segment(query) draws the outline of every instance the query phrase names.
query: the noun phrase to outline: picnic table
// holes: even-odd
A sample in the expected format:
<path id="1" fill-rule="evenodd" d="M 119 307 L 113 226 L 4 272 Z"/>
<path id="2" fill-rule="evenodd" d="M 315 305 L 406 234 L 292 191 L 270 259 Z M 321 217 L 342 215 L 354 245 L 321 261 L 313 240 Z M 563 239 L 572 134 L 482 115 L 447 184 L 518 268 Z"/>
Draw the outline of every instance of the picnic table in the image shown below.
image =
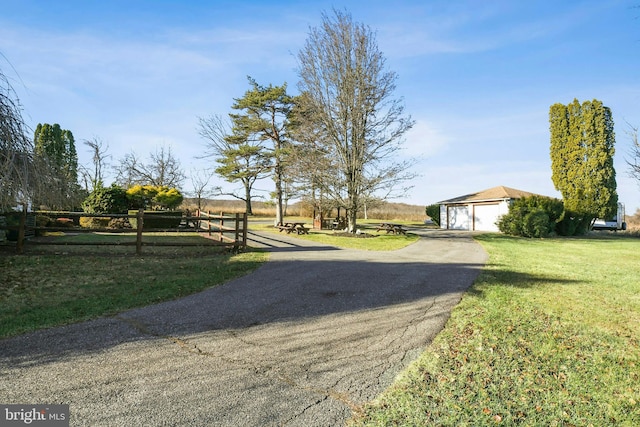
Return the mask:
<path id="1" fill-rule="evenodd" d="M 277 225 L 276 228 L 278 228 L 280 232 L 284 231 L 288 234 L 294 232 L 298 234 L 298 235 L 303 234 L 308 234 L 309 228 L 305 227 L 305 224 L 301 222 L 285 222 L 287 223 Z"/>
<path id="2" fill-rule="evenodd" d="M 401 226 L 403 225 L 388 223 L 380 223 L 376 229 L 376 233 L 383 230 L 388 234 L 390 233 L 395 234 L 402 234 L 406 235 L 406 230 Z"/>

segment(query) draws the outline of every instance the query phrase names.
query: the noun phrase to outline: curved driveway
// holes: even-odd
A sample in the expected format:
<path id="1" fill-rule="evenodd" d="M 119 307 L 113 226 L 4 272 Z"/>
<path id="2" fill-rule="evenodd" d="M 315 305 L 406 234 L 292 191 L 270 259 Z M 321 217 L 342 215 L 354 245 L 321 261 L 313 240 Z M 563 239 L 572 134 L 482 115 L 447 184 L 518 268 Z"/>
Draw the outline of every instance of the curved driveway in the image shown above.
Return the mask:
<path id="1" fill-rule="evenodd" d="M 69 403 L 72 425 L 93 426 L 340 426 L 350 415 L 352 409 L 372 399 L 390 385 L 396 375 L 421 353 L 445 323 L 451 310 L 487 260 L 486 253 L 465 233 L 416 230 L 423 238 L 404 249 L 387 253 L 339 249 L 281 235 L 251 233 L 251 245 L 266 247 L 272 252 L 270 261 L 248 276 L 182 299 L 122 313 L 118 316 L 42 331 L 0 341 L 0 403 Z"/>

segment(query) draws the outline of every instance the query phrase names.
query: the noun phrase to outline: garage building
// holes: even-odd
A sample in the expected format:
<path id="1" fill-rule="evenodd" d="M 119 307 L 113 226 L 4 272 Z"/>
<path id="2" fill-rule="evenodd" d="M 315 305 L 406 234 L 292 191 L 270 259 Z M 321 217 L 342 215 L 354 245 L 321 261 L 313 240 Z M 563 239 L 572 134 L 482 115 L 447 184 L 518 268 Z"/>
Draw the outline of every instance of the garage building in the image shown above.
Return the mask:
<path id="1" fill-rule="evenodd" d="M 498 231 L 497 222 L 500 217 L 508 212 L 510 206 L 513 200 L 524 197 L 533 196 L 535 193 L 532 193 L 503 186 L 500 186 L 478 192 L 461 196 L 451 199 L 439 202 L 440 208 L 440 220 L 441 228 L 446 229 L 482 231 Z"/>

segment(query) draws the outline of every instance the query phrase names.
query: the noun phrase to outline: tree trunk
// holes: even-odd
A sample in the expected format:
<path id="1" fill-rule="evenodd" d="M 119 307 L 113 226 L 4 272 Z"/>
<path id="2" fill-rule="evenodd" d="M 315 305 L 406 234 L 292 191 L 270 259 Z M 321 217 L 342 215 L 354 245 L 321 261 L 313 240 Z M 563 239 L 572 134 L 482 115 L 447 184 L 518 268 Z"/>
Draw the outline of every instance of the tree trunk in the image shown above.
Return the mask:
<path id="1" fill-rule="evenodd" d="M 283 224 L 283 202 L 282 179 L 282 175 L 281 166 L 277 159 L 277 163 L 275 167 L 275 174 L 274 178 L 275 182 L 276 204 L 276 224 Z"/>
<path id="2" fill-rule="evenodd" d="M 245 185 L 245 201 L 246 211 L 247 215 L 253 215 L 252 211 L 251 198 L 251 187 L 247 185 Z"/>
<path id="3" fill-rule="evenodd" d="M 357 221 L 358 199 L 358 193 L 356 189 L 356 183 L 352 182 L 348 184 L 348 206 L 346 211 L 346 215 L 348 222 L 348 232 L 355 233 L 357 228 Z"/>

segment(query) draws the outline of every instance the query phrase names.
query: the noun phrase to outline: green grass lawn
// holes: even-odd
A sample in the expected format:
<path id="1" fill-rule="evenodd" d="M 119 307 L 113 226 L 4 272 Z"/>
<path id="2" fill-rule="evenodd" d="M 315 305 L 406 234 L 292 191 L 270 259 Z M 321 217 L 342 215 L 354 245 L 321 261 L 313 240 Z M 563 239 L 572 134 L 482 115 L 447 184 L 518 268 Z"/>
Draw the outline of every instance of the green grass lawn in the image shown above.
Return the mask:
<path id="1" fill-rule="evenodd" d="M 365 406 L 348 424 L 352 426 L 480 426 L 485 425 L 562 426 L 639 426 L 640 419 L 640 240 L 627 238 L 599 238 L 534 240 L 513 238 L 497 235 L 484 235 L 477 238 L 490 254 L 490 261 L 476 282 L 455 309 L 445 328 L 425 351 L 378 400 Z"/>
<path id="2" fill-rule="evenodd" d="M 225 282 L 251 272 L 267 259 L 268 253 L 253 251 L 233 255 L 214 247 L 144 247 L 142 256 L 135 256 L 135 248 L 127 246 L 37 246 L 38 254 L 16 255 L 12 253 L 0 255 L 0 337 L 5 337 L 43 328 L 115 314 L 124 310 L 182 297 Z M 64 236 L 60 239 L 103 242 L 112 238 L 123 242 L 135 240 L 135 236 L 101 235 L 83 234 L 76 236 Z M 200 236 L 167 236 L 170 241 L 192 242 Z M 162 235 L 144 239 L 167 242 Z"/>

